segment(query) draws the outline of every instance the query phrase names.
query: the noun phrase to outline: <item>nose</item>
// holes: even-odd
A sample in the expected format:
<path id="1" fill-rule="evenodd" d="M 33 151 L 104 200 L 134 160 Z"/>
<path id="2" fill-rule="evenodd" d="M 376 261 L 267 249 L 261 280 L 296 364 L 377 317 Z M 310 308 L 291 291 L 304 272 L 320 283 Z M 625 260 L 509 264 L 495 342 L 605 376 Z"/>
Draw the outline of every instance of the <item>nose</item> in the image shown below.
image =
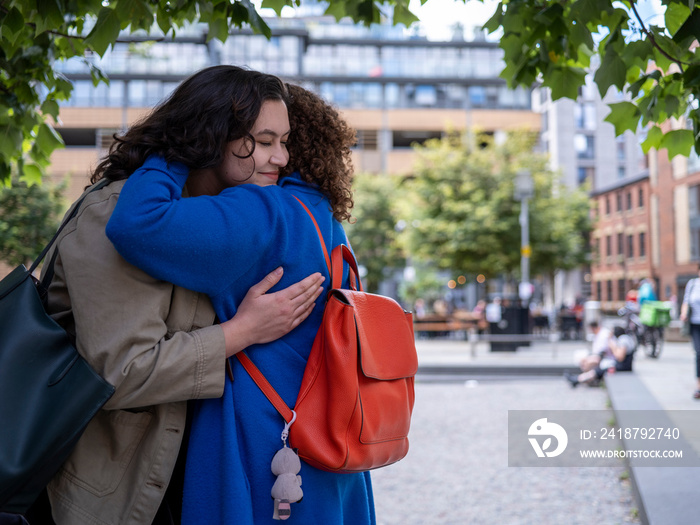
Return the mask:
<path id="1" fill-rule="evenodd" d="M 271 157 L 270 162 L 274 165 L 280 167 L 285 167 L 289 160 L 289 154 L 285 146 L 279 143 L 275 149 Z"/>

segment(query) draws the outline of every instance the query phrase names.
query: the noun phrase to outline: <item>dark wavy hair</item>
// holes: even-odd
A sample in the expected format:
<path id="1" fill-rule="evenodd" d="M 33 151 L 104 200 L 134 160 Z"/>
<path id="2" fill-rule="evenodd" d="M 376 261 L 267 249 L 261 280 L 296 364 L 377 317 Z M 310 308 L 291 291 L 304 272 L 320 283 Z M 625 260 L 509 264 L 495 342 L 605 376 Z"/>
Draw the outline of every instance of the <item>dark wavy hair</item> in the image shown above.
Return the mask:
<path id="1" fill-rule="evenodd" d="M 354 205 L 351 186 L 353 175 L 353 168 L 351 160 L 351 148 L 356 141 L 355 132 L 340 116 L 337 110 L 315 94 L 297 85 L 287 84 L 289 98 L 287 102 L 291 131 L 287 146 L 290 157 L 289 162 L 282 172 L 283 176 L 297 170 L 304 181 L 318 185 L 320 189 L 330 200 L 333 214 L 339 221 L 348 220 L 351 216 L 350 211 Z"/>
<path id="2" fill-rule="evenodd" d="M 215 167 L 221 164 L 227 144 L 231 141 L 243 138 L 249 139 L 251 155 L 255 144 L 250 132 L 259 114 L 263 102 L 270 100 L 280 100 L 287 102 L 288 95 L 284 83 L 275 76 L 230 65 L 218 65 L 200 70 L 185 80 L 147 116 L 123 134 L 115 134 L 113 143 L 106 158 L 97 166 L 91 177 L 91 184 L 101 179 L 120 180 L 128 178 L 152 154 L 162 155 L 167 162 L 179 162 L 191 169 L 202 169 Z"/>

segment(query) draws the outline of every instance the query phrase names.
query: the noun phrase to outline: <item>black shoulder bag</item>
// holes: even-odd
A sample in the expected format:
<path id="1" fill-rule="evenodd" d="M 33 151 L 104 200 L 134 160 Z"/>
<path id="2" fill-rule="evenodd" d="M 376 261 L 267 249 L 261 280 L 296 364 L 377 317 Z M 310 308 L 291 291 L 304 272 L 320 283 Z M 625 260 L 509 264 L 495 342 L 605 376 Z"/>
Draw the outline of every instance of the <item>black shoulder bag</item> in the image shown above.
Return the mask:
<path id="1" fill-rule="evenodd" d="M 68 456 L 91 419 L 113 394 L 115 388 L 103 379 L 78 353 L 67 333 L 46 313 L 45 296 L 52 278 L 56 254 L 52 257 L 42 282 L 35 279 L 32 274 L 44 258 L 62 230 L 75 214 L 82 203 L 82 198 L 63 222 L 53 238 L 28 270 L 22 264 L 0 281 L 0 427 L 0 511 L 11 513 L 23 513 L 28 509 Z M 92 191 L 106 185 L 106 181 L 95 186 Z"/>

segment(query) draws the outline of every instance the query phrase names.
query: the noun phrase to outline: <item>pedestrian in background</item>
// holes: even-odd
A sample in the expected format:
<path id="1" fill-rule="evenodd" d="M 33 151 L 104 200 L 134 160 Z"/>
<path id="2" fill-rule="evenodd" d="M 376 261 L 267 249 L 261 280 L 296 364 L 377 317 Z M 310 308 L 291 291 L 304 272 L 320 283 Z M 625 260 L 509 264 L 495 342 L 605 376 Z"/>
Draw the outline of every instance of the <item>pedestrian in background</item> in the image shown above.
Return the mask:
<path id="1" fill-rule="evenodd" d="M 693 399 L 700 399 L 700 278 L 693 278 L 686 284 L 683 302 L 681 307 L 680 320 L 683 322 L 689 321 L 690 325 L 690 335 L 693 346 L 696 353 L 696 374 L 697 382 L 696 389 L 693 394 Z M 700 276 L 700 264 L 698 270 Z"/>

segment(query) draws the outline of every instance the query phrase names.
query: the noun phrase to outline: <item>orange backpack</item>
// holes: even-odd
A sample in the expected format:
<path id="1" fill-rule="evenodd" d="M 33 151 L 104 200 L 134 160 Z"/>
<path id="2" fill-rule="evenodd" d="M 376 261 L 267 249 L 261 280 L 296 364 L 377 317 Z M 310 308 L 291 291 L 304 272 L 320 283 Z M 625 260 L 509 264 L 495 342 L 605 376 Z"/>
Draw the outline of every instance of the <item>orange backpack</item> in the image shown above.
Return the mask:
<path id="1" fill-rule="evenodd" d="M 319 236 L 331 277 L 331 288 L 321 324 L 311 350 L 294 410 L 289 408 L 244 352 L 236 354 L 240 362 L 285 420 L 291 446 L 297 449 L 299 456 L 314 467 L 331 472 L 360 472 L 385 466 L 404 458 L 408 451 L 408 435 L 414 402 L 414 377 L 418 366 L 413 329 L 412 315 L 391 298 L 364 292 L 359 277 L 356 258 L 346 245 L 337 245 L 329 258 L 321 232 L 311 212 L 299 201 L 313 220 Z M 359 289 L 342 289 L 343 261 L 349 262 L 353 284 L 356 278 Z"/>

